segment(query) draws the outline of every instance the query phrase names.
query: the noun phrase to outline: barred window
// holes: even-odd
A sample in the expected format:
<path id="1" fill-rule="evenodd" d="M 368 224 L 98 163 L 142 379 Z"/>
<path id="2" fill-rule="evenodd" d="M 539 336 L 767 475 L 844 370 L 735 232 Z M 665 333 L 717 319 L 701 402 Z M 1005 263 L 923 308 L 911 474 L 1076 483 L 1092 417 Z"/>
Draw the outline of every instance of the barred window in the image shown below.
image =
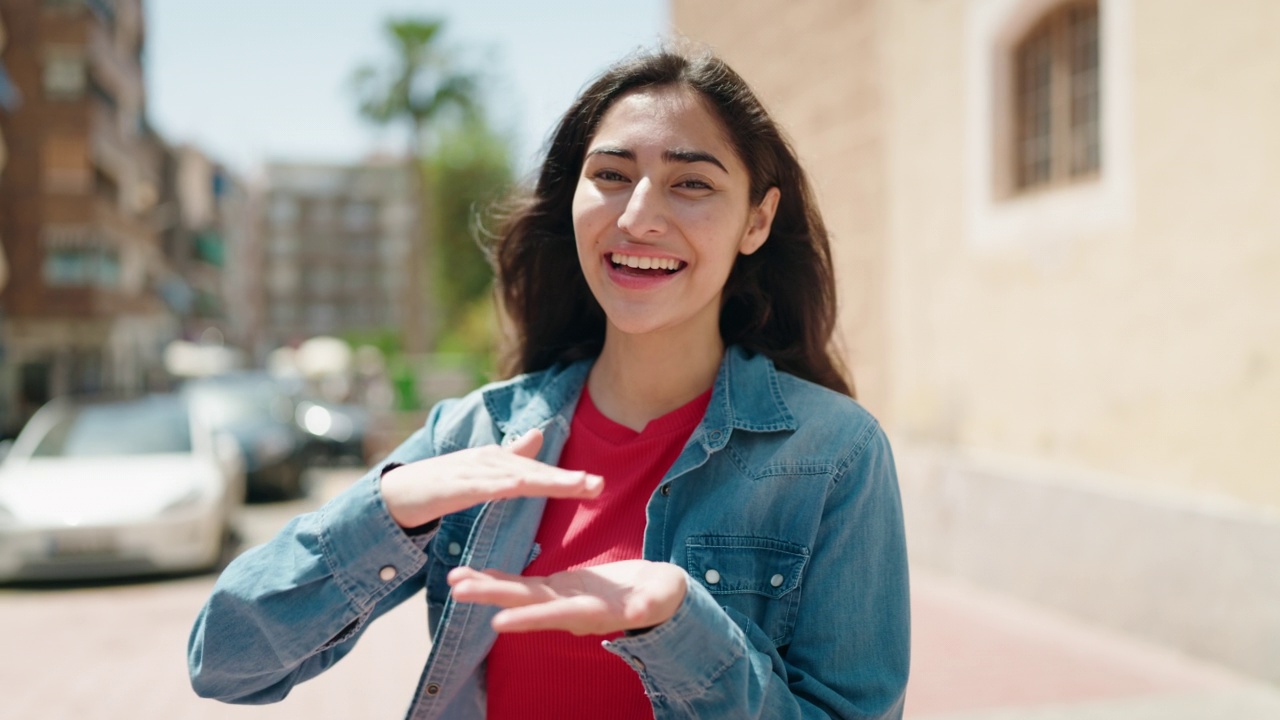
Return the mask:
<path id="1" fill-rule="evenodd" d="M 86 62 L 82 53 L 78 48 L 58 46 L 46 47 L 43 66 L 42 79 L 45 97 L 52 101 L 77 100 L 83 96 L 88 82 Z"/>
<path id="2" fill-rule="evenodd" d="M 120 284 L 120 263 L 118 255 L 115 251 L 97 248 L 55 248 L 47 251 L 44 258 L 43 275 L 46 284 L 51 287 L 87 286 L 92 285 L 107 288 L 117 288 Z"/>
<path id="3" fill-rule="evenodd" d="M 1015 47 L 1013 59 L 1016 139 L 1013 152 L 1015 187 L 1020 191 L 1064 183 L 1096 175 L 1101 166 L 1099 17 L 1097 0 L 1086 0 L 1060 4 L 1035 23 Z"/>

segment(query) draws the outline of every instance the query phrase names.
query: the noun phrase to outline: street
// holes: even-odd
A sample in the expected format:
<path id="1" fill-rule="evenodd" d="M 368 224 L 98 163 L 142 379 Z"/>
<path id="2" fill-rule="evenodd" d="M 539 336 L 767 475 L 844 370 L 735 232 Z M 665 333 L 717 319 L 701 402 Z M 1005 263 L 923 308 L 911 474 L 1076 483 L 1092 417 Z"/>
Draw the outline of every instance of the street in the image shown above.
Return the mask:
<path id="1" fill-rule="evenodd" d="M 0 636 L 5 638 L 0 658 L 0 716 L 6 720 L 102 720 L 260 718 L 322 720 L 326 718 L 395 718 L 403 716 L 428 648 L 424 605 L 411 600 L 372 626 L 354 651 L 318 681 L 299 686 L 285 703 L 255 707 L 233 706 L 199 698 L 190 690 L 185 663 L 186 642 L 193 620 L 212 587 L 214 574 L 170 579 L 142 579 L 104 584 L 0 586 Z M 240 524 L 243 549 L 263 542 L 294 515 L 311 509 L 358 476 L 353 470 L 317 472 L 310 497 L 301 501 L 247 506 Z"/>
<path id="2" fill-rule="evenodd" d="M 312 720 L 403 717 L 428 649 L 425 610 L 419 599 L 411 600 L 372 625 L 352 654 L 324 675 L 296 688 L 286 701 L 268 706 L 232 706 L 196 697 L 188 684 L 184 649 L 192 621 L 215 581 L 212 575 L 134 580 L 102 584 L 0 586 L 0 635 L 6 639 L 0 658 L 0 717 L 4 720 L 149 720 L 245 718 Z M 1267 720 L 1280 716 L 1280 692 L 1275 688 L 1163 649 L 913 568 L 913 663 L 906 717 L 921 720 L 1203 720 Z M 294 515 L 314 508 L 359 477 L 353 469 L 314 473 L 308 499 L 247 507 L 239 524 L 244 548 L 263 542 Z"/>

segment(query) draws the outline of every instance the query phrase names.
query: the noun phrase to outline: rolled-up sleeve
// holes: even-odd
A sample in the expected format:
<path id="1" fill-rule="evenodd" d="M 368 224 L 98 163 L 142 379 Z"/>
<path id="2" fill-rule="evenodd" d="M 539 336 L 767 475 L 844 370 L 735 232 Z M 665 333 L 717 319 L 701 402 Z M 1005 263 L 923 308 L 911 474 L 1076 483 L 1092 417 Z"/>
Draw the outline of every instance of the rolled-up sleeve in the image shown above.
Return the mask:
<path id="1" fill-rule="evenodd" d="M 258 704 L 282 700 L 295 685 L 322 672 L 346 655 L 371 621 L 422 589 L 428 535 L 410 536 L 394 522 L 380 494 L 380 477 L 387 467 L 429 455 L 431 426 L 437 412 L 385 462 L 376 466 L 352 486 L 318 510 L 294 518 L 273 539 L 242 554 L 225 568 L 194 624 L 187 649 L 191 684 L 198 695 L 235 703 Z"/>

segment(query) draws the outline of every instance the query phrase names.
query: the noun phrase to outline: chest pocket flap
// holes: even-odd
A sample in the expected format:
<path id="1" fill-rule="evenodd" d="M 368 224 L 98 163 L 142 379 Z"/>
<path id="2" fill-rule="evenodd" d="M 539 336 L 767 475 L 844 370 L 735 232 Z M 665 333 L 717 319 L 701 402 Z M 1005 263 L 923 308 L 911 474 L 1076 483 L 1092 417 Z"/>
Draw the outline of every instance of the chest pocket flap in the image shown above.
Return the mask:
<path id="1" fill-rule="evenodd" d="M 794 590 L 799 584 L 809 553 L 803 546 L 773 539 L 744 536 L 703 536 L 690 537 L 686 543 L 688 571 L 714 595 L 750 593 L 776 599 Z"/>
<path id="2" fill-rule="evenodd" d="M 766 538 L 743 536 L 700 535 L 687 538 L 687 571 L 725 607 L 735 609 L 760 626 L 776 644 L 784 644 L 789 641 L 798 606 L 799 588 L 809 554 L 808 548 L 797 544 Z"/>

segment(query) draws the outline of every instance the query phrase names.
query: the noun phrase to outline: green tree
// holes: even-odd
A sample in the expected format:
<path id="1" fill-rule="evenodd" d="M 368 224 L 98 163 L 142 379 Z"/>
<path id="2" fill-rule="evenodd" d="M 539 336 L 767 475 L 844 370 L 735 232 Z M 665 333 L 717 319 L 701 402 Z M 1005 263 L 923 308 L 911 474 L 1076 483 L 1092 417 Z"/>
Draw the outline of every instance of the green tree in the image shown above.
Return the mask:
<path id="1" fill-rule="evenodd" d="M 429 162 L 429 175 L 434 192 L 434 231 L 437 238 L 437 262 L 431 280 L 442 309 L 443 324 L 447 332 L 462 325 L 476 303 L 488 300 L 492 286 L 493 272 L 477 240 L 486 219 L 486 210 L 511 188 L 513 178 L 508 141 L 492 130 L 482 117 L 478 116 L 451 129 L 442 138 L 443 142 Z"/>
<path id="2" fill-rule="evenodd" d="M 374 122 L 382 124 L 408 122 L 411 132 L 411 154 L 421 158 L 430 154 L 431 135 L 437 121 L 470 116 L 478 109 L 478 79 L 475 74 L 456 67 L 453 54 L 442 43 L 443 20 L 402 18 L 389 20 L 385 26 L 392 53 L 388 62 L 382 66 L 366 65 L 357 70 L 354 81 L 359 98 L 360 114 Z"/>
<path id="3" fill-rule="evenodd" d="M 439 328 L 440 312 L 433 292 L 424 292 L 423 285 L 430 269 L 439 265 L 433 222 L 432 194 L 426 163 L 444 129 L 476 115 L 479 106 L 477 76 L 457 67 L 453 55 L 442 43 L 443 20 L 398 17 L 385 24 L 391 53 L 383 65 L 367 65 L 357 70 L 354 80 L 361 115 L 378 124 L 406 123 L 410 131 L 410 176 L 417 185 L 415 194 L 420 198 L 418 241 L 410 247 L 407 290 L 409 296 L 405 344 L 410 353 L 431 350 Z"/>

